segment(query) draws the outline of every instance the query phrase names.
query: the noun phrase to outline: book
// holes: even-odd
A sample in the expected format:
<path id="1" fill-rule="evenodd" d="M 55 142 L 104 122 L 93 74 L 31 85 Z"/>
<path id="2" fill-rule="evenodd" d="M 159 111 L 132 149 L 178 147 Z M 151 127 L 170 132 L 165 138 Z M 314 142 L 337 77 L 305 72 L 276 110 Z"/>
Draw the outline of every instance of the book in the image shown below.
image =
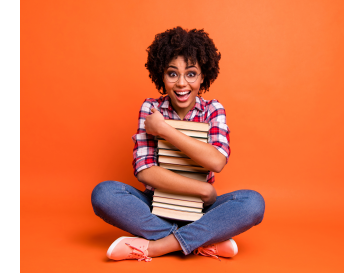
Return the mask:
<path id="1" fill-rule="evenodd" d="M 193 212 L 198 212 L 196 213 L 202 212 L 202 208 L 196 208 L 183 206 L 177 205 L 168 204 L 166 203 L 154 202 L 153 201 L 152 206 L 157 207 L 162 207 L 172 209 L 184 211 Z"/>
<path id="2" fill-rule="evenodd" d="M 208 181 L 207 180 L 207 175 L 206 173 L 202 173 L 188 172 L 184 171 L 170 170 L 171 171 L 180 175 L 193 179 L 198 180 L 204 182 Z"/>
<path id="3" fill-rule="evenodd" d="M 188 136 L 196 138 L 206 138 L 207 140 L 208 136 L 208 132 L 194 131 L 188 130 L 184 130 L 180 129 L 179 131 L 187 135 Z"/>
<path id="4" fill-rule="evenodd" d="M 203 168 L 203 167 L 196 163 L 196 162 L 189 158 L 177 157 L 165 156 L 159 155 L 158 158 L 159 163 L 163 163 L 174 164 L 190 166 L 195 166 Z"/>
<path id="5" fill-rule="evenodd" d="M 169 143 L 170 142 L 164 140 L 158 139 L 158 152 L 160 148 L 161 149 L 166 149 L 179 151 L 178 148 L 177 148 L 173 145 Z"/>
<path id="6" fill-rule="evenodd" d="M 171 170 L 184 171 L 189 172 L 206 173 L 206 175 L 209 171 L 206 168 L 194 166 L 189 166 L 173 164 L 163 163 L 159 163 L 159 166 L 166 169 Z"/>
<path id="7" fill-rule="evenodd" d="M 204 132 L 198 131 L 187 130 L 177 129 L 177 130 L 186 135 L 191 137 L 198 138 L 208 139 L 208 132 Z M 157 139 L 163 139 L 162 137 L 158 136 L 157 135 Z"/>
<path id="8" fill-rule="evenodd" d="M 176 151 L 180 150 L 179 149 L 167 141 L 163 139 L 157 138 L 158 140 L 158 146 L 156 146 L 160 149 L 178 150 Z M 199 138 L 195 138 L 198 140 L 202 142 L 203 142 L 207 143 L 207 139 Z"/>
<path id="9" fill-rule="evenodd" d="M 191 196 L 178 194 L 172 193 L 167 192 L 156 189 L 154 191 L 154 196 L 168 198 L 182 200 L 193 202 L 203 203 L 203 202 L 200 197 L 195 196 Z"/>
<path id="10" fill-rule="evenodd" d="M 157 202 L 167 204 L 183 206 L 187 207 L 198 208 L 203 208 L 203 203 L 199 202 L 193 202 L 180 199 L 174 199 L 162 197 L 154 196 L 153 199 L 154 202 Z"/>
<path id="11" fill-rule="evenodd" d="M 160 155 L 166 156 L 177 157 L 188 158 L 188 156 L 183 153 L 184 152 L 173 150 L 160 149 L 157 151 L 157 155 L 162 156 Z"/>
<path id="12" fill-rule="evenodd" d="M 165 120 L 166 123 L 173 127 L 177 129 L 188 130 L 197 131 L 208 132 L 210 127 L 208 123 L 198 122 L 187 121 L 177 120 Z"/>
<path id="13" fill-rule="evenodd" d="M 152 210 L 152 213 L 158 216 L 160 216 L 166 218 L 178 220 L 183 221 L 195 221 L 199 219 L 203 216 L 203 213 L 190 212 L 177 210 L 165 208 L 154 206 Z"/>

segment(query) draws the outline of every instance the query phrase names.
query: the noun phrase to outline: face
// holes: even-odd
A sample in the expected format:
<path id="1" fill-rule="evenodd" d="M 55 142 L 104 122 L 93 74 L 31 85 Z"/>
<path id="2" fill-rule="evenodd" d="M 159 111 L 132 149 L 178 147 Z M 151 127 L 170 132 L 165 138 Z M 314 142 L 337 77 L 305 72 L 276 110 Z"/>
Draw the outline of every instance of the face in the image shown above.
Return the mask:
<path id="1" fill-rule="evenodd" d="M 163 79 L 165 87 L 167 93 L 171 99 L 172 105 L 175 110 L 181 119 L 194 107 L 195 103 L 195 99 L 200 89 L 200 86 L 203 82 L 203 75 L 199 73 L 201 73 L 201 68 L 197 62 L 194 66 L 190 61 L 187 63 L 185 62 L 184 57 L 178 56 L 171 61 L 165 71 L 165 74 Z M 192 76 L 200 74 L 197 78 L 195 82 L 190 83 L 185 80 Z M 173 83 L 167 80 L 166 74 L 173 78 L 173 77 L 178 78 L 177 82 Z"/>

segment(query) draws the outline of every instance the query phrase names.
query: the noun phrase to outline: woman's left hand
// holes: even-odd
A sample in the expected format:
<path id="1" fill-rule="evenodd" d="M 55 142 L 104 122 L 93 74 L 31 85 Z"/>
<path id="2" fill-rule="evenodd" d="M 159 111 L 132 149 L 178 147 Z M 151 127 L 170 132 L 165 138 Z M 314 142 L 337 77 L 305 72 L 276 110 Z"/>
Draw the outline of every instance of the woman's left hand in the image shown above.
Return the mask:
<path id="1" fill-rule="evenodd" d="M 145 129 L 147 133 L 155 136 L 156 135 L 160 135 L 161 130 L 164 124 L 166 124 L 163 116 L 157 109 L 153 108 L 151 109 L 152 113 L 153 114 L 151 114 L 145 118 Z"/>

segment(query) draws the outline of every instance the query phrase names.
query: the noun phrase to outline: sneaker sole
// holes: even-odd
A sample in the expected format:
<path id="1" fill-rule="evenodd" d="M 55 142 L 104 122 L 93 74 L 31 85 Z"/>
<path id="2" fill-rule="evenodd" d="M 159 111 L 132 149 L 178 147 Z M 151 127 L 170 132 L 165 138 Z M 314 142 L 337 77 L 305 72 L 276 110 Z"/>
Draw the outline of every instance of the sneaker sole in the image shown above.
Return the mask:
<path id="1" fill-rule="evenodd" d="M 136 237 L 131 237 L 123 236 L 119 238 L 113 242 L 107 251 L 107 254 L 106 254 L 109 259 L 111 259 L 110 257 L 112 252 L 118 243 L 124 239 L 131 238 L 138 238 Z"/>
<path id="2" fill-rule="evenodd" d="M 233 239 L 229 239 L 233 246 L 234 252 L 234 257 L 238 252 L 238 248 L 236 243 Z"/>

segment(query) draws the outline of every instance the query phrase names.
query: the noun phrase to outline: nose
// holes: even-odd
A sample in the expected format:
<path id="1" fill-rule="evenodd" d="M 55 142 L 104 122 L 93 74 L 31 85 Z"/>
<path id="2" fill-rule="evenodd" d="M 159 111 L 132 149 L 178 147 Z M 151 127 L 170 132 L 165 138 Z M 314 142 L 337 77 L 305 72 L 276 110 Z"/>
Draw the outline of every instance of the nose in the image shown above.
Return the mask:
<path id="1" fill-rule="evenodd" d="M 176 83 L 176 85 L 182 87 L 187 85 L 187 82 L 185 78 L 184 74 L 181 74 L 179 78 Z"/>

